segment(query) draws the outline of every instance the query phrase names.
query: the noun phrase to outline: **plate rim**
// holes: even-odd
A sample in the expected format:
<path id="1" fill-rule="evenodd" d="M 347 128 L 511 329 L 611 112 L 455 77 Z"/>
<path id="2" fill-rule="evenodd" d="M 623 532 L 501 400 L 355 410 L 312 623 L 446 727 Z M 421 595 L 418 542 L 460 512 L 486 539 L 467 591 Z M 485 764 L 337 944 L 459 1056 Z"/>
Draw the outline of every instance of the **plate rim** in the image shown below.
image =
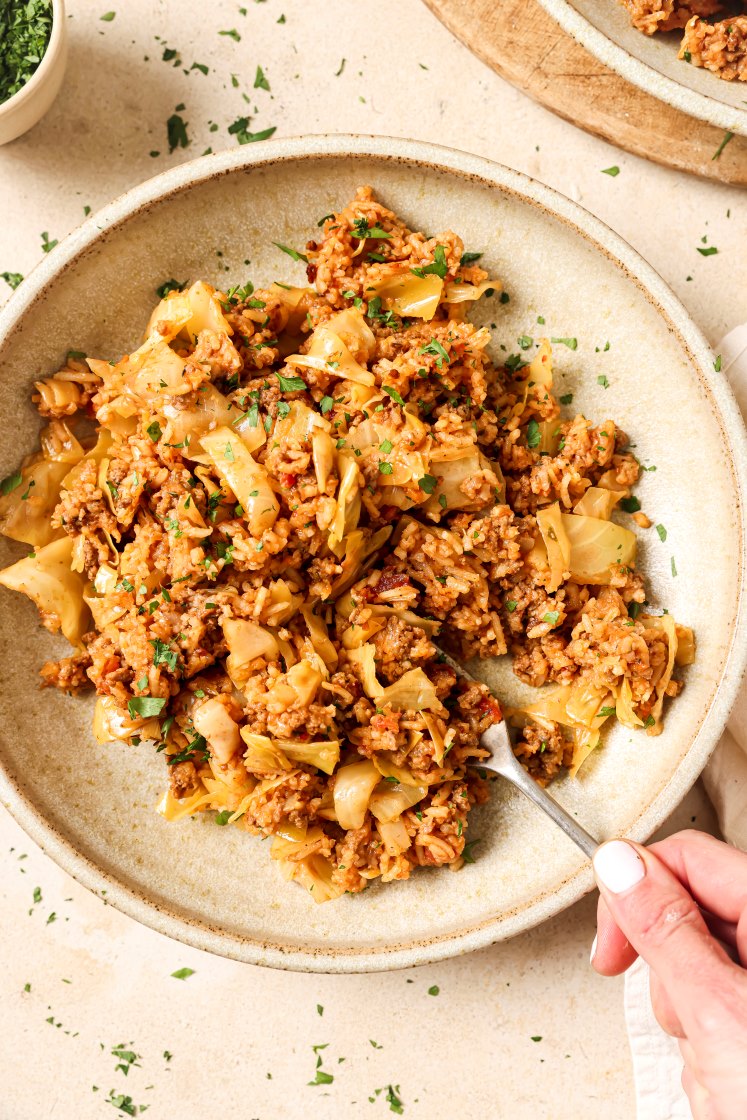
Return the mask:
<path id="1" fill-rule="evenodd" d="M 538 0 L 539 4 L 551 15 L 562 28 L 602 63 L 643 91 L 690 116 L 727 131 L 747 136 L 747 109 L 732 106 L 677 81 L 639 59 L 599 30 L 567 0 Z M 720 81 L 714 74 L 713 81 Z"/>
<path id="2" fill-rule="evenodd" d="M 213 154 L 180 164 L 126 191 L 70 233 L 50 256 L 38 263 L 0 311 L 0 346 L 43 292 L 106 233 L 126 223 L 149 206 L 206 181 L 246 170 L 309 159 L 372 158 L 456 175 L 516 196 L 572 229 L 625 273 L 674 331 L 718 409 L 726 446 L 732 451 L 741 548 L 737 561 L 739 592 L 734 626 L 721 677 L 688 753 L 654 799 L 639 814 L 628 835 L 642 841 L 657 828 L 695 782 L 722 733 L 747 664 L 747 435 L 738 406 L 726 379 L 715 376 L 711 347 L 682 304 L 655 270 L 624 239 L 579 204 L 526 175 L 485 158 L 435 144 L 393 137 L 356 134 L 317 135 L 265 141 L 260 145 Z M 33 841 L 73 878 L 130 917 L 159 932 L 194 947 L 246 963 L 304 972 L 351 973 L 384 971 L 438 961 L 505 940 L 536 925 L 571 905 L 594 887 L 591 866 L 586 862 L 558 886 L 497 917 L 490 917 L 470 927 L 396 945 L 327 950 L 300 945 L 284 946 L 222 930 L 163 904 L 97 864 L 77 848 L 34 803 L 0 759 L 0 800 Z"/>

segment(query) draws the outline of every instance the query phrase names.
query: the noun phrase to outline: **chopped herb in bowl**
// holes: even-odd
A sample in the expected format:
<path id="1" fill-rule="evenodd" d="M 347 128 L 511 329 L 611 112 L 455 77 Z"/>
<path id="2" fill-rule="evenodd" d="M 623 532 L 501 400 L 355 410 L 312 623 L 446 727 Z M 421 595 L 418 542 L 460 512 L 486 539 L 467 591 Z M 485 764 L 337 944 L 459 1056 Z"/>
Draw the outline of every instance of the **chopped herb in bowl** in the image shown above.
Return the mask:
<path id="1" fill-rule="evenodd" d="M 0 105 L 4 103 L 23 88 L 33 75 L 41 62 L 49 43 L 52 27 L 52 0 L 0 0 Z"/>

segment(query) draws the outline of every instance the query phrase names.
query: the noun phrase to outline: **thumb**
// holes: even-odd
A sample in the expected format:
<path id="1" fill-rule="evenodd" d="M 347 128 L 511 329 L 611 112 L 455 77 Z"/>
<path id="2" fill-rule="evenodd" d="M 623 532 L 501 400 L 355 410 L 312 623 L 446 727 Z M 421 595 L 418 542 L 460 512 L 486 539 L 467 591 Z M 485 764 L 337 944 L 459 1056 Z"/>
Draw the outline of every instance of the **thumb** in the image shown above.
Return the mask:
<path id="1" fill-rule="evenodd" d="M 668 868 L 648 849 L 628 841 L 614 840 L 600 846 L 593 858 L 594 871 L 600 891 L 613 918 L 632 946 L 657 974 L 689 1039 L 727 1028 L 735 1011 L 741 1020 L 744 992 L 739 971 L 710 933 L 698 905 Z"/>

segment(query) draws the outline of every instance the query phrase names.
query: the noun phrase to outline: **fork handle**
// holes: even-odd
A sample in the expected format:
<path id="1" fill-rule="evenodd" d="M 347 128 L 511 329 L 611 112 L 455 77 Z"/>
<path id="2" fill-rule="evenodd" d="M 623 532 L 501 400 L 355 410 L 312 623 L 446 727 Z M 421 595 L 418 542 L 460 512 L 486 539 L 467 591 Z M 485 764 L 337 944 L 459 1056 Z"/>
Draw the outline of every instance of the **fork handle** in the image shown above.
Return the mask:
<path id="1" fill-rule="evenodd" d="M 595 839 L 571 817 L 569 813 L 542 788 L 524 769 L 516 759 L 515 767 L 503 768 L 499 772 L 547 814 L 585 854 L 590 860 L 599 846 L 599 842 Z"/>

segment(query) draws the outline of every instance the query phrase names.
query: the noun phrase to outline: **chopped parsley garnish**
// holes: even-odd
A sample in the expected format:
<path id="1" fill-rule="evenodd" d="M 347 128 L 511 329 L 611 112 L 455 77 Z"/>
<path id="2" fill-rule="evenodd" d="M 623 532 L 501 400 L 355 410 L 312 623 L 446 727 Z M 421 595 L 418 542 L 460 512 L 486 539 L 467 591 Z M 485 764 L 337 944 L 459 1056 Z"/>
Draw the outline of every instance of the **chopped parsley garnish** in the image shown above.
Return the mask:
<path id="1" fill-rule="evenodd" d="M 379 473 L 386 475 L 391 475 L 393 472 L 393 467 L 391 463 L 384 461 L 379 461 L 378 466 Z"/>
<path id="2" fill-rule="evenodd" d="M 616 714 L 616 708 L 613 706 L 602 706 L 597 713 L 597 717 L 601 717 L 605 718 Z"/>
<path id="3" fill-rule="evenodd" d="M 527 445 L 530 449 L 534 449 L 538 447 L 541 440 L 541 435 L 539 425 L 535 419 L 531 419 L 528 424 L 526 437 Z"/>
<path id="4" fill-rule="evenodd" d="M 351 235 L 360 240 L 373 239 L 390 239 L 392 235 L 377 224 L 370 226 L 365 218 L 361 217 L 354 220 L 353 226 L 351 230 Z"/>
<path id="5" fill-rule="evenodd" d="M 15 473 L 4 478 L 0 484 L 0 490 L 3 495 L 7 495 L 23 483 L 22 475 L 20 471 L 16 471 Z"/>
<path id="6" fill-rule="evenodd" d="M 171 977 L 181 980 L 185 980 L 194 974 L 195 970 L 188 967 L 184 967 L 174 971 L 171 975 Z"/>
<path id="7" fill-rule="evenodd" d="M 249 132 L 249 119 L 246 117 L 240 117 L 229 126 L 227 131 L 236 137 L 237 141 L 240 145 L 257 142 L 270 138 L 276 130 L 275 125 L 255 133 Z"/>
<path id="8" fill-rule="evenodd" d="M 320 404 L 320 410 L 322 414 L 326 414 L 328 412 L 333 408 L 334 402 L 333 398 L 327 395 L 322 397 Z"/>
<path id="9" fill-rule="evenodd" d="M 308 257 L 305 255 L 281 243 L 273 242 L 274 245 L 289 256 L 295 261 L 303 261 L 308 263 Z"/>
<path id="10" fill-rule="evenodd" d="M 275 370 L 275 376 L 277 377 L 281 391 L 286 392 L 302 391 L 307 389 L 307 385 L 300 376 L 285 377 Z"/>
<path id="11" fill-rule="evenodd" d="M 58 244 L 58 240 L 54 239 L 50 240 L 47 231 L 43 231 L 41 235 L 43 252 L 48 253 Z"/>
<path id="12" fill-rule="evenodd" d="M 726 131 L 722 140 L 718 147 L 711 158 L 713 162 L 719 158 L 727 145 L 733 139 L 734 133 L 731 131 Z"/>
<path id="13" fill-rule="evenodd" d="M 421 268 L 411 268 L 411 272 L 417 276 L 422 278 L 431 274 L 436 275 L 442 279 L 446 277 L 448 270 L 448 266 L 446 260 L 445 247 L 441 245 L 437 245 L 434 252 L 434 258 L 433 262 Z"/>
<path id="14" fill-rule="evenodd" d="M 518 605 L 517 601 L 511 600 L 506 600 L 504 606 L 505 604 L 506 609 L 509 613 L 513 613 Z"/>
<path id="15" fill-rule="evenodd" d="M 610 383 L 606 375 L 602 374 L 597 377 L 597 383 L 605 389 L 609 388 Z"/>
<path id="16" fill-rule="evenodd" d="M 381 452 L 385 454 L 389 454 L 393 449 L 393 445 L 390 440 L 386 439 L 381 443 L 379 448 Z"/>
<path id="17" fill-rule="evenodd" d="M 40 63 L 47 48 L 52 28 L 52 0 L 30 0 L 10 3 L 6 1 L 0 8 L 0 40 L 2 47 L 0 54 L 0 103 L 5 102 L 23 87 L 32 76 Z"/>
<path id="18" fill-rule="evenodd" d="M 656 524 L 656 530 L 658 535 L 661 541 L 664 542 L 667 540 L 667 531 L 663 524 Z"/>
<path id="19" fill-rule="evenodd" d="M 116 11 L 109 11 L 101 16 L 100 20 L 105 22 L 109 22 L 113 21 L 116 15 Z"/>
<path id="20" fill-rule="evenodd" d="M 483 255 L 481 252 L 464 252 L 460 259 L 460 266 L 464 267 L 481 259 Z"/>
<path id="21" fill-rule="evenodd" d="M 428 994 L 431 996 L 438 996 L 440 991 L 439 985 L 432 985 L 428 990 Z"/>
<path id="22" fill-rule="evenodd" d="M 145 429 L 148 435 L 154 443 L 158 442 L 162 435 L 162 430 L 158 421 L 154 421 Z"/>
<path id="23" fill-rule="evenodd" d="M 419 488 L 429 495 L 432 494 L 437 485 L 438 481 L 437 478 L 429 474 L 427 474 L 418 480 L 418 484 Z"/>
<path id="24" fill-rule="evenodd" d="M 229 37 L 237 42 L 241 42 L 241 36 L 239 32 L 235 29 L 229 29 L 227 30 L 219 30 L 218 35 Z"/>
<path id="25" fill-rule="evenodd" d="M 171 650 L 168 644 L 159 639 L 152 639 L 148 641 L 153 647 L 154 651 L 153 664 L 157 666 L 162 664 L 167 666 L 172 673 L 176 671 L 178 655 L 175 651 Z"/>
<path id="26" fill-rule="evenodd" d="M 612 177 L 616 177 L 620 172 L 620 167 L 614 165 L 606 169 L 602 169 L 602 173 L 603 173 Z"/>
<path id="27" fill-rule="evenodd" d="M 23 282 L 24 276 L 19 273 L 5 271 L 0 273 L 0 277 L 5 281 L 12 290 L 14 290 Z"/>
<path id="28" fill-rule="evenodd" d="M 465 863 L 474 863 L 475 859 L 472 853 L 472 849 L 481 842 L 478 838 L 465 844 L 462 854 L 462 857 Z"/>
<path id="29" fill-rule="evenodd" d="M 328 1073 L 320 1068 L 317 1067 L 314 1080 L 307 1083 L 308 1085 L 313 1086 L 322 1084 L 325 1085 L 333 1083 L 334 1079 L 333 1075 Z"/>
<path id="30" fill-rule="evenodd" d="M 559 617 L 559 611 L 552 611 L 544 614 L 543 617 L 543 622 L 551 626 L 555 626 L 557 624 Z"/>
<path id="31" fill-rule="evenodd" d="M 391 386 L 386 385 L 382 385 L 382 390 L 389 395 L 392 400 L 399 405 L 404 407 L 405 402 L 398 391 Z"/>
<path id="32" fill-rule="evenodd" d="M 718 248 L 714 246 L 709 246 L 705 248 L 697 247 L 697 251 L 704 257 L 715 255 L 719 252 Z"/>
<path id="33" fill-rule="evenodd" d="M 716 358 L 713 363 L 713 367 L 716 372 L 720 372 L 722 368 L 722 356 L 719 354 Z"/>
<path id="34" fill-rule="evenodd" d="M 261 66 L 257 65 L 253 88 L 256 89 L 262 89 L 270 92 L 270 84 Z"/>
<path id="35" fill-rule="evenodd" d="M 525 351 L 531 348 L 534 341 L 532 337 L 525 335 L 520 335 L 517 340 L 520 349 Z"/>
<path id="36" fill-rule="evenodd" d="M 648 715 L 643 725 L 645 729 L 646 728 L 651 727 L 655 725 L 655 719 L 652 715 Z"/>
<path id="37" fill-rule="evenodd" d="M 148 718 L 156 716 L 160 714 L 166 703 L 166 699 L 147 696 L 140 696 L 129 699 L 127 706 L 129 715 L 131 719 L 142 718 Z"/>
<path id="38" fill-rule="evenodd" d="M 174 291 L 181 291 L 185 289 L 188 282 L 179 282 L 172 278 L 170 278 L 156 288 L 156 294 L 160 300 L 165 299 L 168 294 Z"/>
<path id="39" fill-rule="evenodd" d="M 390 1107 L 390 1111 L 400 1115 L 404 1114 L 404 1106 L 398 1094 L 399 1090 L 399 1084 L 394 1088 L 391 1084 L 387 1086 L 386 1100 Z"/>
<path id="40" fill-rule="evenodd" d="M 631 514 L 637 512 L 642 508 L 639 500 L 636 496 L 631 496 L 620 500 L 619 504 L 621 509 L 626 512 Z"/>
<path id="41" fill-rule="evenodd" d="M 437 339 L 432 339 L 429 343 L 420 348 L 419 353 L 431 355 L 436 357 L 436 366 L 440 369 L 445 361 L 448 366 L 450 361 L 448 353 Z"/>
<path id="42" fill-rule="evenodd" d="M 573 400 L 573 393 L 568 393 L 559 397 L 560 403 L 564 405 L 570 405 Z"/>
<path id="43" fill-rule="evenodd" d="M 550 341 L 554 344 L 561 344 L 566 346 L 570 349 L 576 351 L 578 344 L 577 339 L 574 337 L 569 338 L 563 337 L 553 337 Z"/>
<path id="44" fill-rule="evenodd" d="M 177 148 L 186 148 L 190 142 L 187 132 L 187 124 L 184 120 L 177 112 L 168 118 L 166 125 L 169 148 L 169 154 L 173 153 Z"/>

